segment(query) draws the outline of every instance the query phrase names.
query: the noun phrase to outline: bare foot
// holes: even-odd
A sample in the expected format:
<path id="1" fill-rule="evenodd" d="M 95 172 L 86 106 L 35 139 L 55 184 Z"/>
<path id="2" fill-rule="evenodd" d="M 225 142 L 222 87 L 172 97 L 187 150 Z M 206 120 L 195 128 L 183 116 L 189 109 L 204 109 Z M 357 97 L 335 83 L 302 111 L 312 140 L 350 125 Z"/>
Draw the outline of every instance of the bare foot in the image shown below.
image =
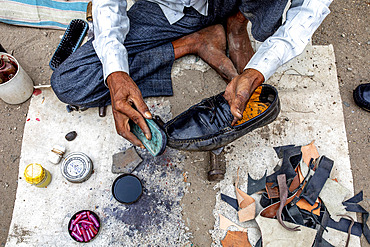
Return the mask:
<path id="1" fill-rule="evenodd" d="M 227 21 L 227 36 L 229 51 L 229 56 L 237 70 L 238 73 L 241 74 L 254 53 L 250 41 L 247 30 L 247 25 L 248 21 L 243 15 L 240 11 L 233 16 L 229 17 Z"/>
<path id="2" fill-rule="evenodd" d="M 214 69 L 227 81 L 231 81 L 234 77 L 238 75 L 237 71 L 232 62 L 226 55 L 226 36 L 225 31 L 222 25 L 218 24 L 213 26 L 208 27 L 196 32 L 183 37 L 173 42 L 172 42 L 174 49 L 176 59 L 188 54 L 195 54 L 199 56 Z"/>

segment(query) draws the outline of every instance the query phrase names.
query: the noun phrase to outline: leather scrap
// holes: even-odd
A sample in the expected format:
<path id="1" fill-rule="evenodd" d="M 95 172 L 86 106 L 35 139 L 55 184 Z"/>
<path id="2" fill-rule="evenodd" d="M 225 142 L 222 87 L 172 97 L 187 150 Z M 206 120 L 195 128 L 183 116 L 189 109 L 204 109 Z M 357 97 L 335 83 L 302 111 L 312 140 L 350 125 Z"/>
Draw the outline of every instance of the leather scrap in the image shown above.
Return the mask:
<path id="1" fill-rule="evenodd" d="M 269 200 L 270 199 L 279 198 L 279 193 L 278 186 L 274 186 L 274 183 L 270 182 L 272 183 L 266 183 L 265 187 L 268 195 Z"/>
<path id="2" fill-rule="evenodd" d="M 347 219 L 343 218 L 341 218 L 339 222 L 337 222 L 330 218 L 328 221 L 328 227 L 335 229 L 339 231 L 346 232 L 348 231 L 350 224 L 351 226 L 351 221 Z M 362 234 L 362 224 L 355 222 L 351 230 L 351 234 L 360 237 Z"/>
<path id="3" fill-rule="evenodd" d="M 220 229 L 225 230 L 227 230 L 229 226 L 234 226 L 240 231 L 247 231 L 247 228 L 244 228 L 236 224 L 224 216 L 220 214 L 219 215 L 220 225 Z"/>
<path id="4" fill-rule="evenodd" d="M 282 164 L 280 169 L 274 173 L 266 177 L 266 183 L 273 183 L 273 187 L 277 186 L 277 176 L 281 174 L 285 174 L 286 176 L 286 180 L 287 180 L 289 184 L 291 180 L 296 176 L 295 167 L 298 165 L 302 155 L 300 146 L 296 147 L 293 147 L 289 149 L 284 150 L 283 155 L 283 159 Z"/>
<path id="5" fill-rule="evenodd" d="M 329 242 L 324 239 L 322 239 L 320 243 L 314 245 L 313 247 L 333 247 L 335 246 L 329 243 Z"/>
<path id="6" fill-rule="evenodd" d="M 262 247 L 262 238 L 261 236 L 257 242 L 254 247 Z"/>
<path id="7" fill-rule="evenodd" d="M 222 246 L 225 247 L 252 247 L 248 239 L 248 235 L 246 231 L 245 232 L 241 231 L 227 231 L 227 233 L 224 239 L 222 240 L 221 241 Z"/>
<path id="8" fill-rule="evenodd" d="M 351 198 L 343 202 L 343 205 L 346 206 L 346 210 L 351 212 L 355 212 L 362 213 L 362 232 L 364 235 L 368 243 L 370 243 L 370 230 L 367 224 L 367 221 L 369 217 L 369 212 L 365 210 L 362 206 L 357 203 L 361 202 L 363 199 L 363 191 L 360 191 L 360 192 Z"/>
<path id="9" fill-rule="evenodd" d="M 323 238 L 324 228 L 326 228 L 328 223 L 329 217 L 330 217 L 328 212 L 326 209 L 322 214 L 321 225 L 318 230 L 316 235 L 315 240 L 313 247 L 332 247 L 332 245 Z"/>
<path id="10" fill-rule="evenodd" d="M 310 162 L 310 161 L 312 157 L 315 161 L 320 156 L 316 147 L 314 144 L 315 141 L 313 140 L 311 143 L 305 146 L 302 146 L 301 149 L 303 162 L 308 166 Z"/>
<path id="11" fill-rule="evenodd" d="M 282 218 L 282 211 L 286 203 L 288 195 L 288 188 L 286 184 L 286 179 L 285 174 L 282 174 L 277 177 L 278 181 L 279 188 L 280 194 L 280 204 L 277 213 L 277 217 L 278 221 L 286 230 L 291 231 L 300 231 L 299 227 L 297 226 L 293 228 L 288 227 L 283 221 Z"/>
<path id="12" fill-rule="evenodd" d="M 314 241 L 316 234 L 316 230 L 314 229 L 302 226 L 300 227 L 301 231 L 286 231 L 279 223 L 276 219 L 272 219 L 263 217 L 259 214 L 256 218 L 257 223 L 261 231 L 263 247 L 280 247 L 284 246 L 295 247 L 311 247 Z M 292 223 L 286 222 L 288 227 L 294 227 L 298 225 Z"/>
<path id="13" fill-rule="evenodd" d="M 325 184 L 319 196 L 324 203 L 327 210 L 330 214 L 332 219 L 336 221 L 340 220 L 339 214 L 346 214 L 345 206 L 342 203 L 347 196 L 350 192 L 349 190 L 340 184 L 330 179 L 328 179 Z"/>
<path id="14" fill-rule="evenodd" d="M 297 206 L 298 205 L 294 205 L 289 208 L 286 206 L 285 205 L 285 210 L 286 214 L 283 216 L 285 216 L 285 220 L 291 222 L 295 224 L 302 225 L 304 226 L 304 220 L 302 215 Z"/>
<path id="15" fill-rule="evenodd" d="M 305 199 L 300 199 L 296 204 L 299 208 L 307 211 L 310 212 L 312 211 L 315 215 L 320 216 L 320 208 L 318 207 L 320 203 L 321 203 L 319 198 L 318 198 L 314 205 L 310 205 Z"/>
<path id="16" fill-rule="evenodd" d="M 328 179 L 334 163 L 333 161 L 325 156 L 322 156 L 320 160 L 319 165 L 315 172 L 315 173 L 310 179 L 304 188 L 300 198 L 304 198 L 310 205 L 314 205 L 324 185 Z"/>
<path id="17" fill-rule="evenodd" d="M 360 192 L 351 198 L 347 200 L 342 203 L 346 208 L 347 211 L 353 212 L 364 213 L 368 213 L 362 206 L 357 203 L 361 202 L 363 199 L 363 191 Z"/>
<path id="18" fill-rule="evenodd" d="M 235 185 L 236 195 L 239 207 L 238 215 L 239 219 L 240 222 L 244 222 L 255 218 L 256 208 L 256 204 L 254 198 L 253 198 L 238 188 L 239 178 L 239 169 L 238 167 L 237 175 L 237 179 L 235 183 Z"/>
<path id="19" fill-rule="evenodd" d="M 351 230 L 355 222 L 353 218 L 351 216 L 347 215 L 338 215 L 340 216 L 349 218 L 351 221 L 351 222 L 348 228 L 348 234 L 346 242 L 345 247 L 348 247 L 349 245 L 349 243 L 351 235 Z"/>
<path id="20" fill-rule="evenodd" d="M 297 174 L 292 181 L 292 182 L 289 187 L 289 191 L 292 192 L 298 188 L 301 182 L 300 181 L 299 175 Z"/>
<path id="21" fill-rule="evenodd" d="M 294 145 L 287 145 L 283 146 L 273 147 L 273 148 L 277 155 L 279 159 L 282 159 L 283 157 L 284 151 L 292 148 L 296 146 Z"/>
<path id="22" fill-rule="evenodd" d="M 264 189 L 265 187 L 266 181 L 267 171 L 266 169 L 264 176 L 260 179 L 254 180 L 248 173 L 248 181 L 247 194 L 250 195 L 251 195 L 259 191 Z"/>
<path id="23" fill-rule="evenodd" d="M 238 201 L 235 199 L 226 195 L 221 193 L 221 200 L 222 200 L 227 203 L 236 210 L 238 211 L 239 209 L 238 205 Z"/>
<path id="24" fill-rule="evenodd" d="M 273 200 L 269 198 L 267 192 L 265 192 L 261 194 L 260 205 L 264 208 L 268 207 L 269 205 L 273 204 Z"/>
<path id="25" fill-rule="evenodd" d="M 369 217 L 369 213 L 365 214 L 362 214 L 362 219 L 363 233 L 368 243 L 370 244 L 370 230 L 367 224 L 366 224 Z"/>
<path id="26" fill-rule="evenodd" d="M 273 218 L 276 217 L 278 209 L 279 209 L 280 205 L 280 201 L 275 203 L 274 203 L 267 207 L 262 210 L 261 215 L 261 216 L 269 218 Z M 285 205 L 286 205 L 294 200 L 293 199 L 301 193 L 301 189 L 297 191 L 294 194 L 287 198 Z"/>

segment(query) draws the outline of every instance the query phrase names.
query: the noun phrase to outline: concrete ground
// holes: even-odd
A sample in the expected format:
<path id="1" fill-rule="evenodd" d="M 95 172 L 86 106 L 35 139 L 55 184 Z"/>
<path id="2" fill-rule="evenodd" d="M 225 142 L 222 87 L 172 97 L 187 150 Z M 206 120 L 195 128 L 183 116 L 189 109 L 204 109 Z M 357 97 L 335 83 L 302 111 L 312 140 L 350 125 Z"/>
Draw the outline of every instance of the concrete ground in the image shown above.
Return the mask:
<path id="1" fill-rule="evenodd" d="M 350 156 L 354 179 L 355 193 L 364 190 L 365 199 L 363 205 L 366 209 L 370 211 L 370 189 L 367 185 L 368 174 L 370 164 L 368 156 L 370 148 L 370 115 L 356 106 L 352 98 L 352 91 L 359 84 L 369 82 L 369 28 L 368 3 L 364 1 L 335 1 L 331 6 L 331 13 L 316 33 L 313 40 L 313 44 L 333 44 L 335 51 L 341 94 L 343 105 Z M 8 105 L 0 101 L 0 114 L 2 121 L 0 132 L 2 138 L 0 149 L 0 193 L 2 201 L 0 205 L 0 245 L 4 247 L 11 218 L 17 186 L 18 166 L 23 130 L 29 103 L 29 101 L 20 105 Z M 59 37 L 64 32 L 10 26 L 1 23 L 0 28 L 2 34 L 0 42 L 10 54 L 14 50 L 14 55 L 37 84 L 46 84 L 51 73 L 48 63 L 59 41 Z M 191 209 L 197 208 L 196 204 L 202 203 L 198 198 L 200 194 L 211 198 L 213 184 L 206 181 L 207 159 L 204 154 L 195 154 L 185 168 L 188 172 L 188 176 L 192 179 L 192 190 L 197 191 L 197 195 L 187 194 L 183 200 L 184 216 L 190 219 L 187 223 L 195 238 L 193 242 L 198 245 L 209 246 L 211 240 L 208 234 L 203 234 L 213 227 L 213 216 L 204 217 L 207 212 L 207 205 L 203 205 L 204 211 L 196 212 Z M 205 218 L 194 225 L 191 220 L 196 218 Z M 215 201 L 209 200 L 209 204 L 212 208 Z M 362 241 L 362 246 L 369 246 L 366 241 Z M 188 104 L 184 97 L 183 106 Z M 195 176 L 198 173 L 204 176 Z M 195 165 L 199 169 L 194 169 Z"/>

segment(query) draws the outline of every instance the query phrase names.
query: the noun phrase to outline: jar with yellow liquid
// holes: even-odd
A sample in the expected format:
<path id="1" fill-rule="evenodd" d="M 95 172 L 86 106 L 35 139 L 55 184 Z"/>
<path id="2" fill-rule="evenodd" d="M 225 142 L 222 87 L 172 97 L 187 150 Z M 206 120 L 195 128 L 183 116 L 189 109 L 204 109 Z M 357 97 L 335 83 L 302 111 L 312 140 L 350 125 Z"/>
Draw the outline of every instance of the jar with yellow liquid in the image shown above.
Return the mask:
<path id="1" fill-rule="evenodd" d="M 27 182 L 36 186 L 36 187 L 43 188 L 49 185 L 51 181 L 51 175 L 49 171 L 44 168 L 39 164 L 35 163 L 33 163 L 28 165 L 25 169 L 24 173 L 24 177 L 26 181 Z"/>

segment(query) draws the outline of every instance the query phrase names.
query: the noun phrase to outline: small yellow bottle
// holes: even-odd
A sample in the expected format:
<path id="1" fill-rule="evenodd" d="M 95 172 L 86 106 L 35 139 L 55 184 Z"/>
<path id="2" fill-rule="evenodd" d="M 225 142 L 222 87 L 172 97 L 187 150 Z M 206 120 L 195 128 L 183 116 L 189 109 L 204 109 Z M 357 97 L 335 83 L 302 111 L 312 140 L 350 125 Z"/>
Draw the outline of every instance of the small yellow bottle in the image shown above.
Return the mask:
<path id="1" fill-rule="evenodd" d="M 49 185 L 51 181 L 51 175 L 49 171 L 44 168 L 39 164 L 35 163 L 31 163 L 33 164 L 30 164 L 25 168 L 24 175 L 26 182 L 27 182 L 36 186 L 36 187 L 43 188 Z"/>

